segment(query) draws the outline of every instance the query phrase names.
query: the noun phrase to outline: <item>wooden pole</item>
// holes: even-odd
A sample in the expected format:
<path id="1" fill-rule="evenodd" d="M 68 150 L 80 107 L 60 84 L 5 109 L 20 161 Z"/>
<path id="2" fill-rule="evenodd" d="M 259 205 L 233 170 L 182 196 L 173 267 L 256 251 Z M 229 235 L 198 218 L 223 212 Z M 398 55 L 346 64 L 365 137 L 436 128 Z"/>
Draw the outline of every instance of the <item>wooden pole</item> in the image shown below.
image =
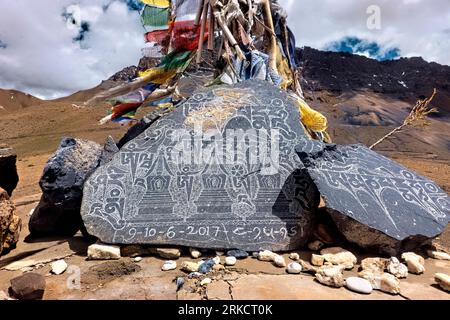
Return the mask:
<path id="1" fill-rule="evenodd" d="M 278 73 L 277 68 L 277 40 L 275 34 L 275 30 L 273 21 L 272 16 L 270 1 L 271 0 L 265 0 L 264 3 L 264 14 L 265 22 L 268 28 L 272 31 L 270 34 L 270 43 L 269 60 L 269 64 L 272 69 L 276 72 Z"/>
<path id="2" fill-rule="evenodd" d="M 215 19 L 211 2 L 210 3 L 210 9 L 209 7 L 210 12 L 209 19 L 208 38 L 208 50 L 212 51 L 214 50 L 215 32 Z"/>
<path id="3" fill-rule="evenodd" d="M 198 64 L 200 64 L 202 59 L 202 54 L 204 42 L 204 38 L 207 20 L 208 19 L 209 1 L 210 0 L 204 0 L 204 3 L 202 17 L 202 22 L 200 31 L 200 35 L 196 62 Z"/>
<path id="4" fill-rule="evenodd" d="M 220 12 L 216 11 L 214 13 L 216 20 L 218 24 L 221 28 L 225 36 L 228 40 L 229 41 L 231 46 L 235 49 L 237 54 L 240 59 L 245 60 L 245 56 L 231 32 L 228 27 L 225 23 L 222 16 Z"/>
<path id="5" fill-rule="evenodd" d="M 197 27 L 200 23 L 200 21 L 202 14 L 205 0 L 202 0 L 199 6 L 196 14 L 195 24 Z"/>

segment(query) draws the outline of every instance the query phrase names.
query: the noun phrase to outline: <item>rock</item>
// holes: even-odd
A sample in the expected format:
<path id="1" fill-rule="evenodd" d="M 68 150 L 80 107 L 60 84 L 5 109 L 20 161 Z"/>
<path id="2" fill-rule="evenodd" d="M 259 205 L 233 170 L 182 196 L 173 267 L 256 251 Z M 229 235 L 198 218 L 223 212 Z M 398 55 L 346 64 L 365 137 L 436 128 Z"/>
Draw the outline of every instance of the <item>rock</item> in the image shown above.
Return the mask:
<path id="1" fill-rule="evenodd" d="M 168 271 L 175 270 L 177 267 L 177 263 L 174 261 L 166 261 L 162 267 L 162 271 Z"/>
<path id="2" fill-rule="evenodd" d="M 157 255 L 164 259 L 175 260 L 179 259 L 181 255 L 181 251 L 180 250 L 175 248 L 171 249 L 167 248 L 157 248 L 156 251 Z"/>
<path id="3" fill-rule="evenodd" d="M 303 261 L 304 260 L 299 260 L 299 263 L 302 267 L 302 271 L 306 273 L 314 274 L 314 275 L 318 272 L 319 268 L 314 266 L 313 266 L 307 262 Z"/>
<path id="4" fill-rule="evenodd" d="M 4 189 L 0 188 L 0 256 L 5 253 L 9 252 L 10 250 L 14 249 L 19 239 L 20 234 L 22 227 L 22 220 L 18 215 L 16 211 L 16 207 L 10 199 L 8 193 Z"/>
<path id="5" fill-rule="evenodd" d="M 198 272 L 193 272 L 189 274 L 188 277 L 190 279 L 197 279 L 202 277 L 204 275 Z"/>
<path id="6" fill-rule="evenodd" d="M 212 283 L 212 280 L 210 278 L 207 278 L 203 279 L 200 283 L 201 286 L 206 286 Z"/>
<path id="7" fill-rule="evenodd" d="M 183 262 L 181 266 L 181 270 L 188 273 L 198 273 L 199 269 L 199 264 L 196 262 L 192 262 L 187 261 Z"/>
<path id="8" fill-rule="evenodd" d="M 367 270 L 371 271 L 376 274 L 383 274 L 387 268 L 388 260 L 383 258 L 367 258 L 361 261 L 361 266 L 362 270 Z"/>
<path id="9" fill-rule="evenodd" d="M 181 290 L 185 283 L 185 282 L 184 278 L 180 277 L 179 276 L 176 280 L 177 292 Z"/>
<path id="10" fill-rule="evenodd" d="M 237 261 L 236 257 L 232 256 L 230 256 L 225 258 L 225 265 L 228 266 L 234 266 L 237 262 Z"/>
<path id="11" fill-rule="evenodd" d="M 39 183 L 43 193 L 41 200 L 30 219 L 29 224 L 29 231 L 33 236 L 60 235 L 70 236 L 75 234 L 78 230 L 84 230 L 84 226 L 80 215 L 80 210 L 83 193 L 83 188 L 85 180 L 98 166 L 102 152 L 102 148 L 99 144 L 89 141 L 71 138 L 63 138 L 57 151 L 49 160 L 44 169 L 43 175 Z"/>
<path id="12" fill-rule="evenodd" d="M 268 262 L 273 262 L 275 258 L 275 256 L 277 256 L 278 255 L 274 253 L 271 251 L 265 250 L 260 252 L 259 251 L 257 258 L 259 259 L 257 260 Z"/>
<path id="13" fill-rule="evenodd" d="M 450 256 L 449 254 L 445 252 L 433 251 L 428 251 L 427 254 L 428 252 L 429 257 L 438 260 L 450 260 Z"/>
<path id="14" fill-rule="evenodd" d="M 314 266 L 323 266 L 325 261 L 324 257 L 320 255 L 313 254 L 311 258 L 311 264 Z"/>
<path id="15" fill-rule="evenodd" d="M 442 289 L 448 292 L 450 292 L 450 276 L 442 273 L 436 273 L 435 276 L 435 280 Z"/>
<path id="16" fill-rule="evenodd" d="M 0 147 L 0 189 L 4 189 L 10 197 L 11 196 L 18 183 L 19 179 L 17 172 L 16 164 L 17 156 L 14 152 L 13 149 L 5 145 L 1 144 Z"/>
<path id="17" fill-rule="evenodd" d="M 321 250 L 320 253 L 322 255 L 333 255 L 345 252 L 349 252 L 347 250 L 340 247 L 329 247 L 331 248 L 326 248 Z"/>
<path id="18" fill-rule="evenodd" d="M 213 260 L 215 264 L 215 265 L 219 265 L 221 263 L 221 259 L 220 256 L 216 256 L 218 257 L 213 258 Z"/>
<path id="19" fill-rule="evenodd" d="M 207 274 L 211 272 L 212 268 L 220 263 L 220 259 L 218 264 L 214 259 L 209 259 L 209 260 L 204 261 L 199 264 L 198 272 L 202 273 L 203 274 Z"/>
<path id="20" fill-rule="evenodd" d="M 437 236 L 442 233 L 450 220 L 450 196 L 432 181 L 361 145 L 340 146 L 336 145 L 326 145 L 323 149 L 316 152 L 309 152 L 299 151 L 299 155 L 318 188 L 325 202 L 328 212 L 339 230 L 347 240 L 366 249 L 387 253 L 393 256 L 405 248 L 414 248 L 422 245 L 429 239 Z M 422 200 L 417 202 L 418 193 Z"/>
<path id="21" fill-rule="evenodd" d="M 287 273 L 292 274 L 300 274 L 302 270 L 302 266 L 299 263 L 295 262 L 291 262 L 293 263 L 289 263 L 286 269 Z"/>
<path id="22" fill-rule="evenodd" d="M 51 264 L 51 272 L 56 275 L 59 275 L 65 272 L 68 266 L 66 262 L 63 260 L 59 260 L 54 262 Z"/>
<path id="23" fill-rule="evenodd" d="M 120 247 L 116 246 L 97 243 L 98 244 L 89 245 L 87 254 L 89 260 L 117 260 L 121 258 L 120 251 Z"/>
<path id="24" fill-rule="evenodd" d="M 363 278 L 369 281 L 374 289 L 377 290 L 392 294 L 400 294 L 400 280 L 391 274 L 387 273 L 379 274 L 375 274 L 369 270 L 362 270 L 358 275 Z"/>
<path id="25" fill-rule="evenodd" d="M 216 251 L 216 256 L 220 256 L 219 257 L 224 255 L 225 253 L 222 251 Z"/>
<path id="26" fill-rule="evenodd" d="M 294 261 L 299 261 L 300 259 L 300 257 L 298 253 L 291 253 L 289 257 L 289 259 L 290 259 Z"/>
<path id="27" fill-rule="evenodd" d="M 356 263 L 357 263 L 357 259 L 355 255 L 348 251 L 344 251 L 342 252 L 336 253 L 334 254 L 330 253 L 322 254 L 322 256 L 325 261 L 330 263 L 334 265 L 341 265 L 345 266 L 346 269 L 349 270 L 353 269 Z M 322 249 L 321 253 L 324 252 Z"/>
<path id="28" fill-rule="evenodd" d="M 225 267 L 224 266 L 220 264 L 217 264 L 213 266 L 213 271 L 220 271 L 225 270 Z"/>
<path id="29" fill-rule="evenodd" d="M 13 300 L 15 299 L 10 298 L 4 291 L 0 290 L 0 301 L 4 301 Z"/>
<path id="30" fill-rule="evenodd" d="M 425 261 L 423 257 L 412 252 L 402 253 L 402 258 L 405 262 L 407 266 L 409 272 L 415 274 L 421 274 L 425 272 Z"/>
<path id="31" fill-rule="evenodd" d="M 283 268 L 287 267 L 286 266 L 286 262 L 283 256 L 277 255 L 274 258 L 273 263 L 276 267 Z"/>
<path id="32" fill-rule="evenodd" d="M 308 248 L 313 251 L 319 251 L 324 245 L 324 243 L 318 240 L 315 241 L 308 244 Z"/>
<path id="33" fill-rule="evenodd" d="M 320 241 L 328 245 L 334 243 L 334 239 L 331 233 L 329 226 L 323 224 L 319 224 L 314 234 Z"/>
<path id="34" fill-rule="evenodd" d="M 45 277 L 39 274 L 33 273 L 27 273 L 23 275 L 15 278 L 11 280 L 11 291 L 14 297 L 20 300 L 38 300 L 42 299 L 45 291 L 46 284 Z"/>
<path id="35" fill-rule="evenodd" d="M 241 250 L 230 250 L 227 252 L 227 256 L 231 256 L 236 258 L 237 259 L 245 259 L 249 256 L 248 252 Z"/>
<path id="36" fill-rule="evenodd" d="M 202 253 L 196 249 L 191 248 L 189 249 L 190 251 L 191 257 L 195 259 L 197 259 L 201 257 L 202 255 Z"/>
<path id="37" fill-rule="evenodd" d="M 153 254 L 156 254 L 156 250 L 153 248 L 148 248 L 144 246 L 136 245 L 130 245 L 126 246 L 122 246 L 121 249 L 121 256 L 124 257 L 133 257 L 131 258 L 142 256 L 149 256 Z"/>
<path id="38" fill-rule="evenodd" d="M 144 259 L 141 257 L 136 257 L 132 260 L 137 263 L 138 263 L 142 261 Z"/>
<path id="39" fill-rule="evenodd" d="M 346 279 L 346 287 L 350 290 L 358 293 L 365 294 L 371 294 L 373 290 L 371 283 L 367 280 L 362 278 L 356 277 L 350 277 Z"/>
<path id="40" fill-rule="evenodd" d="M 119 152 L 119 149 L 116 144 L 114 140 L 111 136 L 108 136 L 105 143 L 100 157 L 99 164 L 101 166 L 106 164 L 112 160 L 115 154 Z"/>
<path id="41" fill-rule="evenodd" d="M 174 111 L 162 117 L 141 134 L 124 145 L 112 161 L 96 170 L 86 182 L 81 213 L 89 233 L 106 243 L 129 244 L 175 245 L 218 250 L 238 248 L 247 251 L 269 249 L 273 251 L 285 251 L 294 250 L 305 245 L 313 231 L 315 217 L 314 212 L 319 203 L 319 193 L 307 174 L 302 170 L 303 165 L 296 153 L 296 148 L 309 151 L 320 147 L 309 138 L 299 119 L 300 115 L 297 107 L 286 92 L 265 81 L 251 80 L 234 85 L 204 88 L 195 93 Z M 245 152 L 239 162 L 229 164 L 229 159 L 240 152 L 241 147 L 247 149 L 257 147 L 260 156 L 255 158 L 251 152 Z M 201 143 L 199 152 L 190 147 L 197 147 L 198 142 L 213 137 L 216 143 L 211 144 Z M 227 147 L 227 152 L 213 152 L 215 148 Z"/>
<path id="42" fill-rule="evenodd" d="M 321 266 L 323 267 L 319 268 L 316 274 L 316 278 L 320 283 L 328 286 L 333 287 L 339 288 L 344 286 L 345 282 L 343 274 L 344 266 Z"/>
<path id="43" fill-rule="evenodd" d="M 388 261 L 387 266 L 387 271 L 391 274 L 400 279 L 405 278 L 407 278 L 408 274 L 408 270 L 407 266 L 401 263 L 396 257 L 393 257 Z"/>

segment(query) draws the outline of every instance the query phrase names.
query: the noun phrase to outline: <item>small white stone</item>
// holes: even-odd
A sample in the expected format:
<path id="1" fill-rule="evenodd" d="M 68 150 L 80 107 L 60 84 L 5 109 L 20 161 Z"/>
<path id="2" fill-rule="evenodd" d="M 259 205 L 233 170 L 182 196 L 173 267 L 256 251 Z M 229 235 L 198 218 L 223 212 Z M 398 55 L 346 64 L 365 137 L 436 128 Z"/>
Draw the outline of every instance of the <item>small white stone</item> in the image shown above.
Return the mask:
<path id="1" fill-rule="evenodd" d="M 187 272 L 191 273 L 198 272 L 200 263 L 194 262 L 184 261 L 181 266 L 181 270 Z"/>
<path id="2" fill-rule="evenodd" d="M 442 273 L 439 273 L 435 274 L 435 280 L 442 289 L 448 292 L 450 292 L 450 276 Z"/>
<path id="3" fill-rule="evenodd" d="M 216 256 L 223 256 L 225 253 L 221 251 L 216 251 Z"/>
<path id="4" fill-rule="evenodd" d="M 321 253 L 325 261 L 325 262 L 329 262 L 334 265 L 341 265 L 346 266 L 344 267 L 348 270 L 352 270 L 357 262 L 357 257 L 352 253 L 346 250 L 333 254 L 334 253 L 329 253 L 323 254 L 323 249 Z"/>
<path id="5" fill-rule="evenodd" d="M 138 263 L 142 261 L 144 259 L 141 257 L 136 257 L 135 259 L 134 257 L 134 262 Z"/>
<path id="6" fill-rule="evenodd" d="M 206 279 L 203 279 L 200 283 L 201 286 L 205 286 L 211 284 L 212 282 L 213 281 L 209 278 L 204 278 Z"/>
<path id="7" fill-rule="evenodd" d="M 277 255 L 276 255 L 273 260 L 273 264 L 278 267 L 283 268 L 287 267 L 286 266 L 286 262 L 283 256 Z"/>
<path id="8" fill-rule="evenodd" d="M 302 270 L 302 266 L 298 263 L 296 262 L 291 262 L 293 263 L 289 263 L 286 270 L 288 274 L 300 274 Z"/>
<path id="9" fill-rule="evenodd" d="M 59 260 L 54 262 L 51 264 L 51 272 L 56 275 L 59 275 L 65 272 L 68 266 L 66 262 L 63 260 Z"/>
<path id="10" fill-rule="evenodd" d="M 225 260 L 225 265 L 228 266 L 233 266 L 237 263 L 237 259 L 235 257 L 229 256 L 230 257 L 226 257 Z"/>
<path id="11" fill-rule="evenodd" d="M 180 250 L 176 248 L 158 248 L 157 247 L 156 252 L 161 258 L 166 259 L 176 260 L 180 258 L 181 254 L 181 250 Z"/>
<path id="12" fill-rule="evenodd" d="M 35 210 L 35 208 L 34 208 L 32 209 L 31 209 L 28 215 L 30 218 L 32 216 Z"/>
<path id="13" fill-rule="evenodd" d="M 400 279 L 403 278 L 407 278 L 408 274 L 408 270 L 407 266 L 401 263 L 396 257 L 392 257 L 387 264 L 387 271 L 391 274 L 395 276 Z"/>
<path id="14" fill-rule="evenodd" d="M 213 258 L 214 263 L 217 265 L 219 265 L 221 263 L 221 259 L 220 256 L 215 256 L 217 257 Z"/>
<path id="15" fill-rule="evenodd" d="M 409 253 L 404 253 L 402 254 L 402 258 L 406 263 L 409 272 L 415 274 L 421 274 L 425 272 L 425 261 L 423 257 L 412 252 L 407 252 Z"/>
<path id="16" fill-rule="evenodd" d="M 300 259 L 300 257 L 298 253 L 291 253 L 289 257 L 291 260 L 295 261 L 299 261 Z"/>
<path id="17" fill-rule="evenodd" d="M 88 259 L 91 260 L 117 260 L 121 258 L 120 251 L 120 247 L 118 246 L 109 245 L 97 243 L 92 245 L 88 247 Z"/>
<path id="18" fill-rule="evenodd" d="M 312 254 L 311 260 L 311 264 L 314 266 L 323 266 L 325 261 L 324 257 L 320 255 Z"/>
<path id="19" fill-rule="evenodd" d="M 258 256 L 258 260 L 263 261 L 269 262 L 273 262 L 277 254 L 274 253 L 270 251 L 267 250 L 259 252 Z"/>
<path id="20" fill-rule="evenodd" d="M 450 260 L 450 255 L 444 252 L 432 251 L 428 251 L 428 254 L 430 258 L 438 260 Z"/>
<path id="21" fill-rule="evenodd" d="M 199 250 L 191 248 L 190 249 L 190 253 L 192 258 L 197 259 L 201 257 L 202 255 L 202 254 Z"/>
<path id="22" fill-rule="evenodd" d="M 368 294 L 372 293 L 373 289 L 372 285 L 371 284 L 368 280 L 362 278 L 356 277 L 350 277 L 346 279 L 346 287 L 350 290 L 359 293 L 364 294 Z"/>
<path id="23" fill-rule="evenodd" d="M 166 261 L 162 267 L 162 271 L 168 271 L 175 270 L 177 267 L 177 263 L 174 261 Z"/>

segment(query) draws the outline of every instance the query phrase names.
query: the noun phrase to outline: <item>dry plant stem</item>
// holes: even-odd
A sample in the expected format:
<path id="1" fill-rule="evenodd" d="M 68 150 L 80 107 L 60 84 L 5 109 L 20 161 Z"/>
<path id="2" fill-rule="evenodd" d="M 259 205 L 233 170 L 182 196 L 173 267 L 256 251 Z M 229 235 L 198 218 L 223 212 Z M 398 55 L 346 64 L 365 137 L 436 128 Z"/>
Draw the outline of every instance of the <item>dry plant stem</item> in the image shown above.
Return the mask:
<path id="1" fill-rule="evenodd" d="M 431 97 L 427 99 L 423 100 L 419 100 L 411 111 L 410 113 L 404 121 L 402 125 L 396 128 L 387 134 L 371 146 L 370 145 L 370 149 L 373 149 L 380 144 L 394 135 L 402 131 L 407 127 L 412 125 L 418 121 L 425 120 L 429 114 L 438 112 L 436 108 L 428 109 L 429 104 L 431 103 L 437 92 L 435 88 Z"/>

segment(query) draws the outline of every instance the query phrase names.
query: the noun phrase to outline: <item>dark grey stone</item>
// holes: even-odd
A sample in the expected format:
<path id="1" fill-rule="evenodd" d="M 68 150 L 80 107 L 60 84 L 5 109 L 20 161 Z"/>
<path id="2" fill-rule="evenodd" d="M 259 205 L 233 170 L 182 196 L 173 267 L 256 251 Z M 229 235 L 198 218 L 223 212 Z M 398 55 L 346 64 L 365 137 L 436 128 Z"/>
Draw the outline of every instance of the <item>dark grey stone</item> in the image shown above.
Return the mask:
<path id="1" fill-rule="evenodd" d="M 94 169 L 98 167 L 103 148 L 99 144 L 89 141 L 71 138 L 64 138 L 55 154 L 46 164 L 43 175 L 40 181 L 40 186 L 43 193 L 41 200 L 30 219 L 29 226 L 29 231 L 33 236 L 56 235 L 73 235 L 84 226 L 83 225 L 80 214 L 80 210 L 83 188 L 84 183 L 88 175 L 92 173 Z"/>
<path id="2" fill-rule="evenodd" d="M 111 136 L 108 136 L 104 145 L 102 153 L 99 161 L 99 165 L 103 165 L 111 161 L 114 156 L 118 151 L 119 153 L 119 149 L 114 140 Z"/>
<path id="3" fill-rule="evenodd" d="M 227 256 L 236 257 L 234 258 L 240 259 L 244 259 L 248 257 L 249 256 L 248 252 L 241 250 L 230 250 L 227 252 Z"/>
<path id="4" fill-rule="evenodd" d="M 213 259 L 209 259 L 202 263 L 199 267 L 199 272 L 203 274 L 208 274 L 212 269 L 215 265 L 215 261 Z"/>
<path id="5" fill-rule="evenodd" d="M 17 157 L 12 148 L 5 145 L 0 145 L 0 188 L 4 189 L 10 197 L 13 191 L 16 187 L 18 183 L 19 179 L 17 172 L 16 163 Z"/>
<path id="6" fill-rule="evenodd" d="M 10 290 L 14 297 L 20 300 L 38 300 L 42 299 L 45 291 L 46 284 L 45 277 L 39 274 L 33 273 L 27 273 L 23 275 L 10 280 L 11 286 Z"/>
<path id="7" fill-rule="evenodd" d="M 450 197 L 432 181 L 361 145 L 344 146 L 328 145 L 322 151 L 311 153 L 305 153 L 299 150 L 299 154 L 323 197 L 330 214 L 339 229 L 348 240 L 368 249 L 375 249 L 391 254 L 406 248 L 410 249 L 421 244 L 426 240 L 437 236 L 443 232 L 450 219 Z"/>
<path id="8" fill-rule="evenodd" d="M 277 251 L 295 249 L 305 244 L 313 228 L 314 212 L 319 202 L 319 195 L 309 176 L 302 171 L 303 165 L 295 151 L 295 146 L 301 145 L 304 150 L 310 152 L 318 146 L 311 144 L 300 121 L 298 109 L 285 92 L 263 81 L 251 81 L 232 86 L 223 86 L 204 89 L 198 92 L 174 111 L 158 120 L 140 135 L 123 146 L 110 163 L 99 168 L 86 182 L 81 213 L 88 232 L 107 243 L 131 244 L 179 245 L 199 248 L 222 249 L 240 248 L 251 252 L 266 249 Z M 175 151 L 180 151 L 182 141 L 200 148 L 192 153 L 195 157 L 207 148 L 216 146 L 221 140 L 232 139 L 230 129 L 247 131 L 245 144 L 255 144 L 258 148 L 268 144 L 269 153 L 260 152 L 259 162 L 252 162 L 248 152 L 243 152 L 240 162 L 220 161 L 237 154 L 236 144 L 229 149 L 216 149 L 224 151 L 224 157 L 220 157 L 220 152 L 213 153 L 213 157 L 204 161 L 188 163 L 176 158 Z M 201 129 L 214 131 L 217 135 L 208 137 L 197 145 L 194 134 L 198 125 L 202 125 Z M 278 162 L 279 166 L 269 164 L 271 152 L 276 150 L 280 153 L 272 158 L 274 163 Z M 275 137 L 272 144 L 269 137 Z"/>

